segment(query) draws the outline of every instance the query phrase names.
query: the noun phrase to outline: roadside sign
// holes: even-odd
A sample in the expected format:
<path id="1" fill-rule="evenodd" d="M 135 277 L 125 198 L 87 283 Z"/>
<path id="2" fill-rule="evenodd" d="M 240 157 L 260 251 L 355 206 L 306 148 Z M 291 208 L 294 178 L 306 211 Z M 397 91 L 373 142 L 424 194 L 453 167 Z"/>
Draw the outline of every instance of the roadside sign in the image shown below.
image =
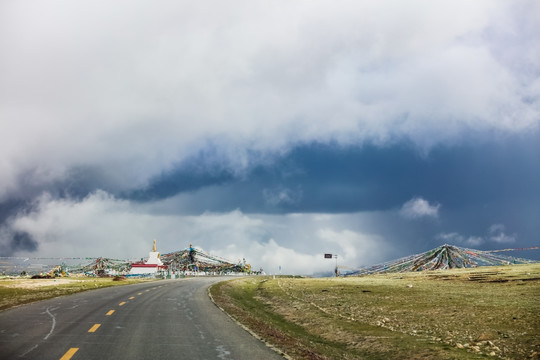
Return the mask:
<path id="1" fill-rule="evenodd" d="M 324 258 L 327 259 L 331 259 L 333 257 L 332 254 L 324 254 Z"/>

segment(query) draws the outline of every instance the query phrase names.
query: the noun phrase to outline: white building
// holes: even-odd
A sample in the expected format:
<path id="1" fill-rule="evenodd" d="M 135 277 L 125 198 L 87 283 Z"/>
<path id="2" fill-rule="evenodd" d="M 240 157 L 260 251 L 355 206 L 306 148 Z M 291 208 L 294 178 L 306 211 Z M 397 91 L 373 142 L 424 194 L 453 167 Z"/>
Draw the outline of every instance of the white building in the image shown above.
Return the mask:
<path id="1" fill-rule="evenodd" d="M 160 253 L 156 251 L 156 239 L 153 242 L 153 250 L 149 254 L 149 258 L 144 262 L 136 263 L 132 263 L 131 266 L 130 275 L 154 275 L 161 271 L 165 271 L 167 268 L 160 259 Z"/>

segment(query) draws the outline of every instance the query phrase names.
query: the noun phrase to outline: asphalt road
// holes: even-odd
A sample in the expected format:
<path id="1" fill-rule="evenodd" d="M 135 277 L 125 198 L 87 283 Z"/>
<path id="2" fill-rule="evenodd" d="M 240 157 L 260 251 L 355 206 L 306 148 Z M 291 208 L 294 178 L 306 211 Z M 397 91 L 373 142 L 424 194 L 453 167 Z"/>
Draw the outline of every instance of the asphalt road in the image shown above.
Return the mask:
<path id="1" fill-rule="evenodd" d="M 206 292 L 209 285 L 223 279 L 217 278 L 189 278 L 176 280 L 166 280 L 148 283 L 93 290 L 64 297 L 39 302 L 0 312 L 0 359 L 83 360 L 88 359 L 237 359 L 283 359 L 236 324 L 210 301 Z"/>

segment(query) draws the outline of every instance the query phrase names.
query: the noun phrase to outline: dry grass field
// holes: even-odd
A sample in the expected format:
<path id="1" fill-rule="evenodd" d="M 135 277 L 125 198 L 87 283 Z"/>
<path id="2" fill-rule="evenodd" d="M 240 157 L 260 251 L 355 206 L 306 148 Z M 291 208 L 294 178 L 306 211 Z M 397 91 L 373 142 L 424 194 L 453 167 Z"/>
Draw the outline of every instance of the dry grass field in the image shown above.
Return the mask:
<path id="1" fill-rule="evenodd" d="M 78 277 L 70 278 L 40 279 L 16 278 L 7 278 L 0 279 L 0 310 L 2 310 L 19 305 L 60 296 L 73 294 L 79 292 L 98 288 L 123 285 L 131 284 L 149 280 L 134 279 L 118 281 L 113 281 L 113 278 Z"/>
<path id="2" fill-rule="evenodd" d="M 540 359 L 540 264 L 424 272 L 390 274 L 345 278 L 322 278 L 318 279 L 286 277 L 271 278 L 254 277 L 225 282 L 214 286 L 210 291 L 215 301 L 232 316 L 270 343 L 281 349 L 293 359 L 466 359 L 489 358 L 518 359 Z"/>

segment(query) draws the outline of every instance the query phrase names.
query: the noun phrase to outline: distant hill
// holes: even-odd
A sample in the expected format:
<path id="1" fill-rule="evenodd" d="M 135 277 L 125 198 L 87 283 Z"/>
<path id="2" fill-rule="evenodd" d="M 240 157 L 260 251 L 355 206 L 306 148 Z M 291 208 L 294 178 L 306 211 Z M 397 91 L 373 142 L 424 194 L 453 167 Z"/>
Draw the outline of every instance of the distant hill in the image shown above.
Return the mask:
<path id="1" fill-rule="evenodd" d="M 347 274 L 348 275 L 359 275 L 379 273 L 394 273 L 459 268 L 468 268 L 482 266 L 497 266 L 515 264 L 519 264 L 536 263 L 537 261 L 496 254 L 494 253 L 498 251 L 486 251 L 464 248 L 446 244 L 426 252 L 401 258 L 399 259 L 376 265 Z"/>

